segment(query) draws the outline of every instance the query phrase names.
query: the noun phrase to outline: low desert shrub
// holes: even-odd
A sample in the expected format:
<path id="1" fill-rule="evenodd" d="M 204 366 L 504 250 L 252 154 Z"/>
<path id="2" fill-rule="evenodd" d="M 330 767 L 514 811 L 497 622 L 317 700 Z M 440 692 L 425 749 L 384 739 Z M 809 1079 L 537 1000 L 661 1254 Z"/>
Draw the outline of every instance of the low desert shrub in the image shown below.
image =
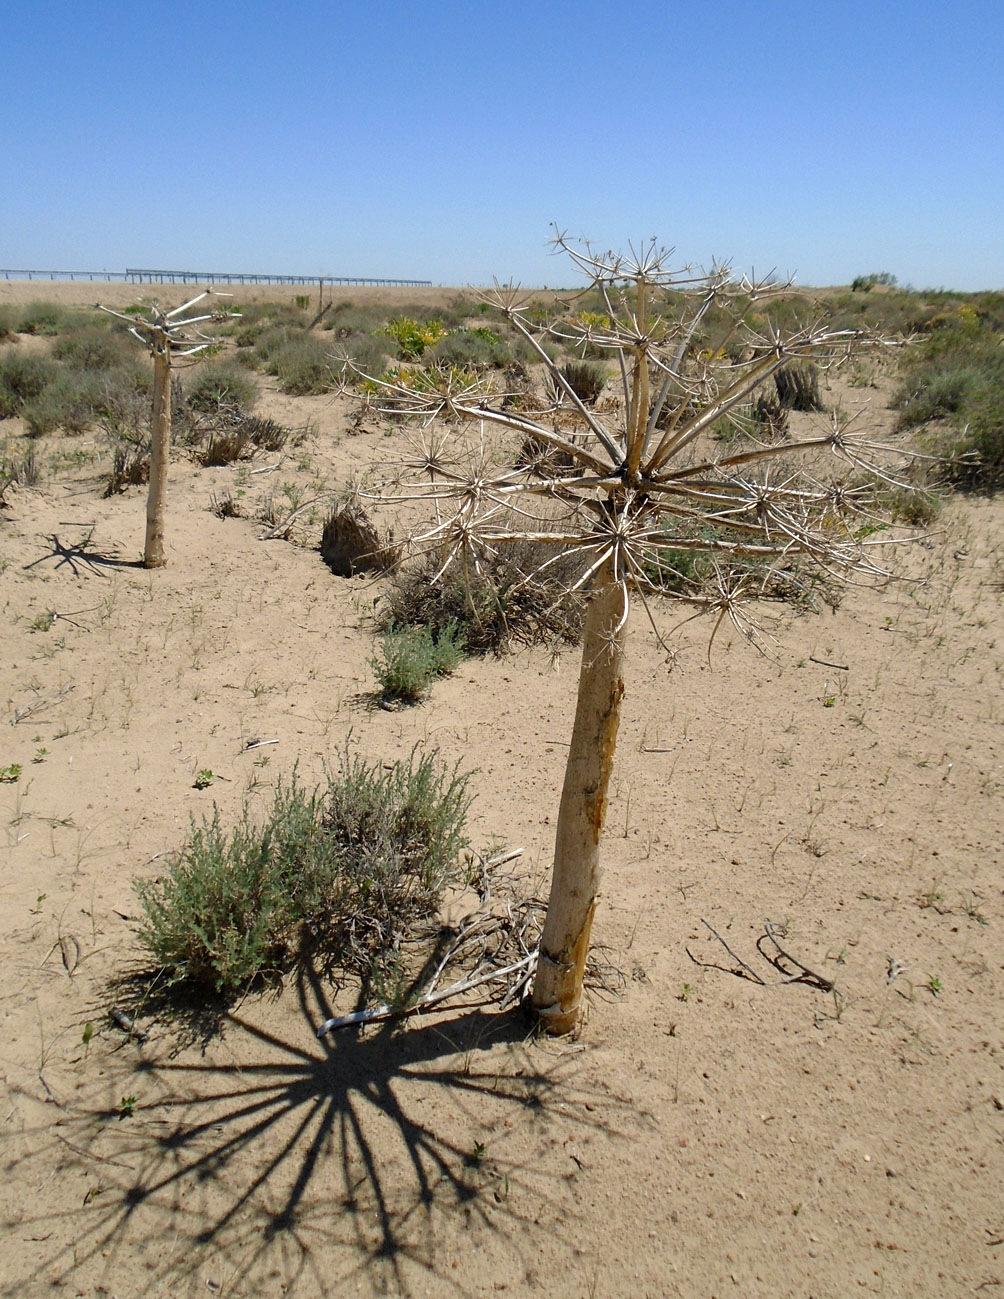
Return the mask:
<path id="1" fill-rule="evenodd" d="M 336 365 L 341 357 L 347 358 L 350 370 L 366 376 L 379 377 L 384 373 L 392 356 L 392 348 L 388 339 L 384 334 L 351 334 L 340 338 L 335 348 Z"/>
<path id="2" fill-rule="evenodd" d="M 50 357 L 37 353 L 27 353 L 16 347 L 8 347 L 0 356 L 0 418 L 7 418 L 19 415 L 26 403 L 37 398 L 58 373 L 58 366 Z"/>
<path id="3" fill-rule="evenodd" d="M 436 677 L 451 674 L 462 660 L 465 648 L 462 630 L 452 621 L 434 628 L 428 625 L 392 626 L 382 633 L 378 654 L 370 661 L 385 700 L 411 704 L 423 698 Z"/>
<path id="4" fill-rule="evenodd" d="M 285 394 L 297 396 L 321 394 L 330 391 L 335 384 L 332 359 L 329 347 L 319 339 L 311 335 L 300 334 L 278 347 L 270 357 L 270 372 L 275 374 L 280 390 Z"/>
<path id="5" fill-rule="evenodd" d="M 889 287 L 894 287 L 897 283 L 897 278 L 888 272 L 880 272 L 856 277 L 851 286 L 852 292 L 870 292 L 872 288 L 878 285 Z"/>
<path id="6" fill-rule="evenodd" d="M 59 332 L 66 319 L 66 312 L 55 303 L 39 301 L 28 304 L 21 313 L 18 324 L 18 332 L 33 335 L 53 336 Z"/>
<path id="7" fill-rule="evenodd" d="M 444 324 L 450 329 L 459 329 L 470 319 L 484 313 L 485 305 L 476 298 L 466 293 L 460 293 L 451 298 L 444 308 L 440 308 L 438 313 Z"/>
<path id="8" fill-rule="evenodd" d="M 571 453 L 553 445 L 533 433 L 528 433 L 521 442 L 516 458 L 517 465 L 532 468 L 533 475 L 543 478 L 554 478 L 569 475 L 575 476 L 581 472 Z M 507 387 L 507 392 L 514 392 L 505 402 L 507 409 L 522 409 L 526 403 L 527 391 L 511 390 Z"/>
<path id="9" fill-rule="evenodd" d="M 941 325 L 934 327 L 907 359 L 893 404 L 899 411 L 899 428 L 927 427 L 927 448 L 947 459 L 947 476 L 963 487 L 999 487 L 1004 481 L 1004 337 L 994 319 L 990 319 L 965 306 L 947 315 Z"/>
<path id="10" fill-rule="evenodd" d="M 293 340 L 302 336 L 302 329 L 294 329 L 287 325 L 269 323 L 262 326 L 253 347 L 254 360 L 258 368 L 269 374 L 275 374 L 278 354 Z"/>
<path id="11" fill-rule="evenodd" d="M 512 362 L 513 356 L 507 344 L 495 332 L 485 329 L 461 330 L 445 336 L 425 351 L 425 359 L 435 365 L 468 369 L 503 368 Z"/>
<path id="12" fill-rule="evenodd" d="M 25 402 L 21 411 L 29 436 L 43 436 L 61 428 L 72 434 L 82 433 L 93 421 L 101 400 L 101 375 L 87 371 L 60 369 L 38 395 Z"/>
<path id="13" fill-rule="evenodd" d="M 715 568 L 713 557 L 698 551 L 669 549 L 660 548 L 651 555 L 644 565 L 643 571 L 645 579 L 650 583 L 654 591 L 669 594 L 693 594 L 705 589 L 714 578 Z"/>
<path id="14" fill-rule="evenodd" d="M 260 825 L 253 821 L 247 808 L 234 831 L 224 831 L 218 813 L 192 828 L 189 841 L 165 876 L 135 884 L 144 915 L 137 938 L 154 962 L 153 975 L 175 982 L 207 985 L 222 993 L 241 992 L 260 979 L 276 979 L 299 959 L 316 958 L 331 967 L 366 978 L 382 955 L 396 947 L 414 924 L 434 914 L 446 887 L 460 877 L 460 854 L 467 842 L 464 829 L 470 803 L 465 776 L 441 763 L 436 753 L 413 753 L 407 762 L 369 764 L 346 750 L 326 788 L 309 793 L 294 779 L 277 787 L 271 811 Z"/>
<path id="15" fill-rule="evenodd" d="M 210 412 L 229 409 L 241 412 L 249 411 L 256 403 L 258 395 L 257 384 L 245 368 L 226 362 L 214 362 L 199 368 L 185 390 L 187 402 L 194 410 Z"/>
<path id="16" fill-rule="evenodd" d="M 16 340 L 18 316 L 13 307 L 3 303 L 0 307 L 0 342 Z"/>
<path id="17" fill-rule="evenodd" d="M 213 493 L 210 498 L 210 511 L 221 519 L 246 517 L 246 511 L 240 501 L 228 490 L 223 496 L 218 497 Z"/>
<path id="18" fill-rule="evenodd" d="M 211 820 L 192 827 L 191 838 L 170 873 L 153 881 L 137 881 L 136 888 L 145 918 L 138 933 L 139 942 L 171 980 L 213 985 L 218 991 L 241 989 L 262 975 L 278 976 L 294 944 L 296 916 L 293 900 L 296 856 L 311 846 L 320 822 L 316 796 L 307 797 L 295 785 L 277 790 L 271 816 L 264 827 L 254 826 L 247 813 L 232 834 L 223 830 L 217 809 Z"/>
<path id="19" fill-rule="evenodd" d="M 778 396 L 759 395 L 752 404 L 753 435 L 769 440 L 778 440 L 787 437 L 790 412 L 791 408 Z"/>
<path id="20" fill-rule="evenodd" d="M 363 305 L 349 301 L 343 301 L 335 305 L 325 318 L 323 327 L 333 331 L 337 339 L 342 340 L 352 337 L 369 335 L 383 332 L 388 318 L 388 308 L 378 305 Z"/>
<path id="21" fill-rule="evenodd" d="M 117 327 L 85 319 L 76 327 L 60 335 L 52 347 L 52 356 L 75 370 L 104 371 L 127 364 L 135 358 L 138 348 L 137 343 Z"/>
<path id="22" fill-rule="evenodd" d="M 19 455 L 10 451 L 6 440 L 0 448 L 0 505 L 6 505 L 6 493 L 13 487 L 27 487 L 36 486 L 41 478 L 41 463 L 34 447 L 29 447 Z"/>
<path id="23" fill-rule="evenodd" d="M 248 414 L 240 409 L 223 407 L 208 415 L 188 421 L 183 439 L 195 461 L 205 467 L 225 465 L 252 458 L 261 451 L 280 451 L 295 434 L 293 430 L 273 420 Z"/>
<path id="24" fill-rule="evenodd" d="M 203 467 L 218 467 L 253 458 L 257 449 L 249 431 L 238 422 L 232 425 L 227 424 L 211 429 L 203 440 L 191 447 L 191 453 L 194 460 Z"/>
<path id="25" fill-rule="evenodd" d="M 115 365 L 99 375 L 99 387 L 100 397 L 98 411 L 102 418 L 114 420 L 127 411 L 129 419 L 134 409 L 144 406 L 147 418 L 151 415 L 152 387 L 152 368 L 144 358 L 135 354 L 126 361 Z"/>
<path id="26" fill-rule="evenodd" d="M 921 486 L 903 486 L 890 491 L 886 501 L 893 521 L 916 527 L 928 527 L 938 518 L 942 507 L 941 497 L 929 488 Z"/>

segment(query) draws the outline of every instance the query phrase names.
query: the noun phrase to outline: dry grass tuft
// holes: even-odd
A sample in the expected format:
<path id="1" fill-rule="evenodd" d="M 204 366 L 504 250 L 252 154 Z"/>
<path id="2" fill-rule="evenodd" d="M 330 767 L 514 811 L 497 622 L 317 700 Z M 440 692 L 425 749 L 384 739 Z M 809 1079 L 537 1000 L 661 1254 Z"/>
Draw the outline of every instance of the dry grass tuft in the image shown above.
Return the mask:
<path id="1" fill-rule="evenodd" d="M 334 506 L 323 528 L 320 546 L 322 557 L 336 576 L 348 577 L 360 572 L 386 572 L 397 562 L 398 551 L 391 537 L 382 538 L 357 499 L 349 497 Z"/>

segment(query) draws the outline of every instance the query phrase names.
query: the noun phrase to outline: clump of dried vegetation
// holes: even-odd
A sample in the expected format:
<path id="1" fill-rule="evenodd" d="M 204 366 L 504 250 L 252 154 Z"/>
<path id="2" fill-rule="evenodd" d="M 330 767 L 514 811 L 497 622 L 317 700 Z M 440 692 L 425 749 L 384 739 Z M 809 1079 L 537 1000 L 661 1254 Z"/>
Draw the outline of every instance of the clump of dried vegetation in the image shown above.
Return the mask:
<path id="1" fill-rule="evenodd" d="M 399 555 L 392 536 L 381 536 L 354 492 L 350 491 L 332 505 L 323 527 L 320 544 L 321 556 L 336 576 L 349 577 L 362 572 L 384 572 L 393 567 Z"/>

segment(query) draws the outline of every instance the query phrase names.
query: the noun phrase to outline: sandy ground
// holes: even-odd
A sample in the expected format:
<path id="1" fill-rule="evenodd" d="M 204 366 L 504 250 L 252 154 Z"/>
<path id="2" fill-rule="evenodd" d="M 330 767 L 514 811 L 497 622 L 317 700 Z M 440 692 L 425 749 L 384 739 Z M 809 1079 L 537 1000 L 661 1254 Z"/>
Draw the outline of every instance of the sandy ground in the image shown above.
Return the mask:
<path id="1" fill-rule="evenodd" d="M 807 1296 L 992 1294 L 1004 1281 L 1004 881 L 1001 868 L 1004 501 L 954 502 L 926 540 L 902 556 L 909 582 L 850 591 L 837 611 L 805 616 L 775 608 L 776 657 L 764 658 L 722 633 L 708 664 L 705 620 L 680 630 L 669 662 L 639 619 L 634 627 L 595 938 L 626 980 L 619 999 L 596 998 L 575 1041 L 538 1041 L 523 1018 L 462 1009 L 317 1042 L 334 993 L 310 981 L 240 1004 L 218 1033 L 198 1041 L 156 1021 L 140 1044 L 109 1019 L 113 980 L 136 961 L 134 877 L 152 877 L 214 802 L 230 824 L 244 801 L 264 809 L 278 777 L 320 778 L 350 733 L 362 753 L 393 762 L 422 741 L 473 771 L 472 839 L 521 846 L 529 884 L 547 868 L 577 675 L 576 653 L 468 661 L 421 706 L 392 714 L 371 707 L 374 584 L 332 577 L 316 552 L 319 524 L 298 543 L 259 540 L 260 523 L 215 517 L 209 503 L 229 489 L 247 503 L 334 487 L 402 447 L 373 422 L 354 434 L 345 402 L 264 395 L 263 411 L 313 429 L 304 446 L 271 474 L 172 463 L 167 569 L 141 569 L 144 489 L 104 500 L 100 437 L 53 440 L 63 465 L 37 489 L 17 491 L 0 520 L 0 646 L 4 708 L 0 768 L 21 763 L 21 779 L 0 786 L 3 1115 L 0 1124 L 0 1293 L 24 1295 L 304 1295 Z M 785 948 L 836 983 L 834 994 L 783 983 L 756 950 L 766 922 L 786 926 Z M 741 977 L 710 925 L 765 983 Z M 208 790 L 192 788 L 205 767 L 218 777 Z"/>

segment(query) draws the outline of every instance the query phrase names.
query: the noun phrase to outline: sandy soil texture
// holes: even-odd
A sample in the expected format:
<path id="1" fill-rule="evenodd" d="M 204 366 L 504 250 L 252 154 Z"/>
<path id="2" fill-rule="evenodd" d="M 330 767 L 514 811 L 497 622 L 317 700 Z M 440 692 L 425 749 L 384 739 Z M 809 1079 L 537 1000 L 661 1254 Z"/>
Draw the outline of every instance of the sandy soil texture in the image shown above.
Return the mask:
<path id="1" fill-rule="evenodd" d="M 382 584 L 334 577 L 318 555 L 319 523 L 306 523 L 293 540 L 262 540 L 254 518 L 219 519 L 210 505 L 229 491 L 253 513 L 268 494 L 285 507 L 403 456 L 403 431 L 355 417 L 350 401 L 263 394 L 260 411 L 311 431 L 300 448 L 243 465 L 202 470 L 180 455 L 172 464 L 165 570 L 141 569 L 145 489 L 102 497 L 108 450 L 99 434 L 49 440 L 62 465 L 37 488 L 17 490 L 0 516 L 0 769 L 21 765 L 21 778 L 0 784 L 0 926 L 3 1110 L 0 1126 L 0 1293 L 15 1295 L 368 1295 L 736 1296 L 781 1299 L 993 1294 L 1004 1281 L 1004 879 L 1000 844 L 1004 785 L 1004 501 L 956 500 L 901 560 L 905 581 L 850 590 L 835 612 L 769 607 L 777 654 L 763 658 L 723 630 L 708 661 L 706 619 L 679 630 L 670 659 L 636 618 L 594 939 L 624 980 L 619 997 L 595 997 L 576 1040 L 538 1041 L 523 1017 L 466 1007 L 318 1041 L 315 1026 L 348 996 L 304 977 L 277 996 L 249 997 L 208 1037 L 139 1014 L 140 1042 L 109 1015 L 116 978 L 136 962 L 134 877 L 153 878 L 214 802 L 231 825 L 244 802 L 263 810 L 279 777 L 319 781 L 350 733 L 362 754 L 391 763 L 422 742 L 473 772 L 472 840 L 520 846 L 528 890 L 546 873 L 577 679 L 576 652 L 467 661 L 420 706 L 391 713 L 372 706 L 373 609 Z M 833 992 L 782 980 L 760 951 L 769 924 L 786 950 L 834 984 Z M 877 425 L 889 420 L 877 389 L 842 393 L 845 402 L 873 395 Z M 681 611 L 656 608 L 665 630 Z"/>

